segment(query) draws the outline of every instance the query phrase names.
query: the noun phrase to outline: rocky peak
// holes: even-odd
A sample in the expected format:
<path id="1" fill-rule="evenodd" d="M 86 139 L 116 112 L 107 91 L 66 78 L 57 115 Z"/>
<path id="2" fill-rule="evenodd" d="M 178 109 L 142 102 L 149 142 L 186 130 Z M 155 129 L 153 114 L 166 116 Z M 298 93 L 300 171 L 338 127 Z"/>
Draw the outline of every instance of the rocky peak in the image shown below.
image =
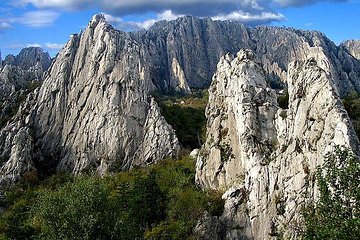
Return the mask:
<path id="1" fill-rule="evenodd" d="M 26 170 L 33 169 L 40 171 L 65 171 L 77 174 L 89 170 L 97 171 L 101 174 L 107 171 L 128 169 L 136 165 L 144 165 L 156 162 L 166 157 L 176 157 L 179 149 L 179 144 L 174 131 L 161 116 L 159 109 L 156 104 L 148 95 L 154 88 L 144 70 L 145 63 L 141 56 L 138 44 L 130 38 L 129 34 L 118 31 L 108 25 L 101 15 L 96 15 L 85 30 L 80 35 L 72 35 L 69 41 L 54 61 L 41 87 L 36 95 L 32 105 L 25 111 L 25 115 L 16 119 L 5 128 L 0 136 L 0 154 L 6 161 L 2 163 L 1 178 L 3 183 L 12 182 L 20 177 Z M 21 137 L 27 132 L 31 133 L 30 138 L 26 135 L 26 151 L 30 152 L 26 158 L 19 158 L 18 149 L 11 148 L 18 143 L 22 146 L 24 141 L 17 138 L 21 130 Z"/>
<path id="2" fill-rule="evenodd" d="M 196 178 L 199 185 L 205 188 L 212 188 L 224 191 L 223 197 L 226 201 L 224 213 L 216 222 L 225 226 L 226 239 L 248 238 L 253 239 L 273 239 L 281 233 L 287 238 L 296 238 L 301 228 L 301 210 L 305 203 L 317 198 L 314 177 L 316 167 L 322 164 L 325 154 L 332 151 L 335 145 L 345 146 L 359 154 L 359 142 L 344 108 L 331 75 L 320 67 L 321 57 L 312 57 L 304 61 L 290 63 L 286 82 L 289 94 L 289 109 L 283 109 L 278 106 L 276 92 L 269 87 L 264 70 L 255 60 L 252 50 L 241 50 L 234 59 L 227 56 L 221 60 L 209 91 L 209 103 L 206 110 L 207 121 L 207 138 L 198 158 Z"/>
<path id="3" fill-rule="evenodd" d="M 248 49 L 244 49 L 240 50 L 237 54 L 238 60 L 241 61 L 253 61 L 255 57 L 255 55 L 253 51 Z"/>
<path id="4" fill-rule="evenodd" d="M 234 55 L 241 49 L 247 48 L 253 50 L 262 64 L 267 78 L 275 88 L 284 88 L 287 76 L 288 67 L 291 62 L 297 60 L 305 61 L 310 57 L 315 57 L 322 68 L 332 74 L 337 89 L 342 96 L 352 91 L 360 91 L 360 73 L 359 62 L 352 55 L 338 47 L 323 34 L 316 31 L 303 31 L 292 28 L 262 27 L 251 28 L 239 23 L 227 21 L 214 21 L 208 18 L 202 19 L 190 16 L 185 16 L 172 21 L 160 21 L 148 30 L 131 33 L 131 37 L 140 45 L 143 56 L 148 64 L 145 70 L 150 76 L 153 82 L 159 91 L 166 91 L 173 89 L 184 91 L 186 85 L 190 88 L 201 88 L 209 86 L 216 69 L 219 59 L 227 53 Z M 183 78 L 175 77 L 174 69 L 181 74 Z"/>
<path id="5" fill-rule="evenodd" d="M 101 22 L 106 22 L 106 18 L 105 18 L 104 14 L 95 14 L 92 18 L 90 22 L 90 25 L 97 24 Z"/>
<path id="6" fill-rule="evenodd" d="M 16 57 L 12 55 L 8 55 L 4 60 L 4 64 L 8 64 L 17 66 L 21 68 L 23 70 L 28 70 L 35 67 L 40 68 L 44 71 L 46 71 L 50 66 L 52 60 L 47 52 L 43 52 L 42 48 L 36 47 L 29 47 L 21 50 L 19 54 Z"/>

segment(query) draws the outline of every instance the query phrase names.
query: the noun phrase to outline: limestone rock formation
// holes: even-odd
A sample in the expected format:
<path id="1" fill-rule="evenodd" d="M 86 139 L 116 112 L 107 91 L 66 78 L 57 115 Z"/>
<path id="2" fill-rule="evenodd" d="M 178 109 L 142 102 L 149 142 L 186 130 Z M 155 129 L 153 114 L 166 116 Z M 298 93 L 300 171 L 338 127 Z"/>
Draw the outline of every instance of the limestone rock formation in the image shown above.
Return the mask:
<path id="1" fill-rule="evenodd" d="M 175 89 L 186 92 L 188 91 L 187 87 L 192 88 L 199 88 L 208 87 L 215 72 L 219 59 L 227 53 L 236 54 L 241 48 L 248 48 L 253 50 L 261 62 L 272 87 L 280 88 L 284 87 L 287 76 L 288 67 L 291 62 L 297 60 L 305 61 L 312 56 L 319 60 L 318 65 L 331 74 L 339 93 L 343 96 L 352 91 L 360 91 L 360 74 L 359 61 L 346 51 L 337 46 L 321 33 L 316 31 L 304 31 L 291 28 L 267 27 L 260 27 L 252 28 L 236 22 L 224 21 L 214 21 L 209 18 L 201 19 L 195 17 L 187 16 L 173 21 L 160 21 L 148 30 L 132 33 L 131 38 L 138 43 L 146 63 L 144 70 L 148 73 L 152 81 L 158 90 L 165 91 Z"/>
<path id="2" fill-rule="evenodd" d="M 36 66 L 39 68 L 43 69 L 45 72 L 50 66 L 52 61 L 50 55 L 46 52 L 45 52 L 39 47 L 29 47 L 21 50 L 19 54 L 17 56 L 11 55 L 6 56 L 6 57 L 3 64 L 6 65 L 12 65 L 20 67 L 23 70 L 28 70 Z"/>
<path id="3" fill-rule="evenodd" d="M 339 96 L 331 71 L 322 68 L 329 63 L 325 62 L 322 55 L 290 64 L 287 79 L 289 98 L 288 110 L 279 107 L 275 90 L 271 89 L 262 66 L 257 62 L 254 52 L 250 50 L 241 50 L 234 59 L 229 54 L 221 58 L 209 92 L 209 103 L 206 110 L 207 122 L 207 138 L 197 160 L 197 183 L 204 188 L 220 189 L 227 192 L 222 197 L 226 199 L 224 214 L 218 219 L 218 223 L 224 226 L 223 234 L 226 239 L 272 239 L 280 235 L 293 239 L 300 233 L 302 220 L 300 212 L 305 203 L 316 198 L 317 191 L 315 187 L 314 174 L 317 166 L 322 164 L 325 154 L 332 151 L 335 144 L 348 147 L 359 153 L 359 142 Z"/>
<path id="4" fill-rule="evenodd" d="M 35 88 L 40 85 L 44 74 L 45 69 L 43 67 L 40 62 L 33 61 L 29 58 L 25 58 L 26 54 L 25 53 L 31 49 L 27 49 L 22 51 L 21 55 L 19 54 L 16 58 L 20 61 L 25 61 L 28 67 L 21 68 L 20 66 L 15 64 L 15 59 L 13 63 L 7 61 L 3 62 L 7 65 L 0 67 L 0 130 L 6 122 L 15 114 L 18 109 L 21 102 L 26 99 L 27 94 Z M 41 52 L 44 56 L 49 55 Z M 29 64 L 35 64 L 30 66 Z"/>
<path id="5" fill-rule="evenodd" d="M 305 61 L 310 57 L 315 58 L 318 66 L 331 76 L 333 90 L 343 96 L 352 91 L 360 91 L 360 61 L 355 58 L 345 49 L 337 46 L 319 32 L 302 31 L 289 28 L 267 27 L 250 28 L 236 22 L 224 21 L 214 21 L 208 18 L 202 19 L 188 16 L 172 21 L 160 21 L 148 30 L 130 33 L 119 31 L 110 26 L 101 15 L 95 15 L 84 32 L 73 35 L 51 66 L 40 89 L 30 96 L 19 110 L 16 115 L 2 131 L 0 142 L 1 164 L 5 164 L 11 157 L 11 150 L 17 132 L 28 129 L 33 141 L 29 146 L 33 146 L 33 166 L 44 171 L 66 170 L 76 173 L 90 169 L 97 169 L 100 174 L 110 168 L 128 169 L 135 165 L 154 162 L 165 156 L 175 156 L 179 146 L 171 126 L 166 125 L 155 104 L 149 96 L 154 91 L 164 92 L 174 90 L 185 92 L 190 92 L 192 88 L 199 88 L 209 86 L 219 58 L 227 53 L 235 54 L 241 48 L 251 48 L 262 63 L 263 76 L 270 80 L 272 88 L 288 86 L 287 76 L 290 71 L 289 64 L 296 59 Z M 44 70 L 49 64 L 49 57 L 36 47 L 22 51 L 18 56 L 8 56 L 3 62 L 16 65 L 20 68 L 12 72 L 28 71 L 34 68 Z M 269 88 L 260 92 L 261 99 L 256 101 L 270 101 L 268 108 L 270 112 L 264 110 L 270 119 L 277 113 L 271 104 L 276 104 L 274 91 Z M 273 145 L 274 123 L 270 120 L 265 120 L 260 127 L 266 126 L 269 132 L 264 132 L 269 145 Z M 15 81 L 2 79 L 5 83 L 12 82 L 16 85 L 2 87 L 10 92 L 25 83 L 21 77 Z M 8 67 L 2 70 L 8 77 Z M 258 71 L 252 71 L 251 74 L 259 75 Z M 228 147 L 223 145 L 225 153 Z M 263 84 L 256 88 L 263 89 Z"/>
<path id="6" fill-rule="evenodd" d="M 179 148 L 179 144 L 174 131 L 161 116 L 156 103 L 149 97 L 149 93 L 155 89 L 144 71 L 144 64 L 138 44 L 131 39 L 129 34 L 117 31 L 107 23 L 102 15 L 95 15 L 91 21 L 85 31 L 79 35 L 73 35 L 52 65 L 40 89 L 34 93 L 33 106 L 28 100 L 25 104 L 31 105 L 23 111 L 19 111 L 13 122 L 6 127 L 0 134 L 0 154 L 5 161 L 1 171 L 3 180 L 5 176 L 14 176 L 12 180 L 18 178 L 25 167 L 14 169 L 13 162 L 21 162 L 25 165 L 32 165 L 39 171 L 48 171 L 61 170 L 74 173 L 78 173 L 88 170 L 97 169 L 100 174 L 107 170 L 120 169 L 128 169 L 135 165 L 142 165 L 154 162 L 166 157 L 176 157 Z M 12 146 L 16 145 L 16 136 L 27 128 L 31 130 L 32 143 L 26 145 L 34 157 L 28 158 L 26 163 L 20 158 L 17 149 L 12 150 Z M 23 139 L 19 144 L 31 142 Z"/>
<path id="7" fill-rule="evenodd" d="M 359 60 L 360 60 L 360 40 L 348 40 L 350 41 L 346 41 L 340 45 L 342 46 L 340 47 L 344 47 L 351 55 Z"/>

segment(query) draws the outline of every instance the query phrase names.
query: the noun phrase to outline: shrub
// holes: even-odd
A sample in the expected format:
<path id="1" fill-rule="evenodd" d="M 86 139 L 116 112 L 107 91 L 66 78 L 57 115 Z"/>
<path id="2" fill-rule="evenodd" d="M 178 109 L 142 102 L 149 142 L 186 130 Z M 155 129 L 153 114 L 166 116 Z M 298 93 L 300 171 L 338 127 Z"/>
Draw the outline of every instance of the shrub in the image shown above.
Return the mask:
<path id="1" fill-rule="evenodd" d="M 128 172 L 123 172 L 101 178 L 89 175 L 74 177 L 61 173 L 44 180 L 39 180 L 33 172 L 26 177 L 31 180 L 31 184 L 20 183 L 7 193 L 4 205 L 5 211 L 0 217 L 0 239 L 144 239 L 188 239 L 192 237 L 194 228 L 201 215 L 206 211 L 218 216 L 223 212 L 223 201 L 219 192 L 203 192 L 195 186 L 195 163 L 191 158 L 185 157 L 177 161 L 169 159 L 155 165 L 140 169 L 135 169 Z"/>
<path id="2" fill-rule="evenodd" d="M 343 103 L 345 108 L 348 113 L 348 114 L 352 121 L 353 125 L 358 137 L 360 138 L 360 96 L 357 92 L 353 92 L 351 93 L 343 99 Z"/>
<path id="3" fill-rule="evenodd" d="M 206 129 L 205 127 L 206 123 L 205 110 L 207 103 L 208 99 L 208 95 L 207 90 L 203 90 L 194 94 L 183 97 L 176 96 L 169 96 L 157 94 L 153 94 L 161 109 L 163 115 L 167 121 L 175 130 L 178 138 L 183 147 L 191 149 L 198 148 L 203 144 Z"/>
<path id="4" fill-rule="evenodd" d="M 350 150 L 337 147 L 334 153 L 327 155 L 323 167 L 318 169 L 317 174 L 317 183 L 320 193 L 320 198 L 315 206 L 308 207 L 304 214 L 306 226 L 305 239 L 328 239 L 345 240 L 357 239 L 360 235 L 360 164 L 359 160 Z"/>

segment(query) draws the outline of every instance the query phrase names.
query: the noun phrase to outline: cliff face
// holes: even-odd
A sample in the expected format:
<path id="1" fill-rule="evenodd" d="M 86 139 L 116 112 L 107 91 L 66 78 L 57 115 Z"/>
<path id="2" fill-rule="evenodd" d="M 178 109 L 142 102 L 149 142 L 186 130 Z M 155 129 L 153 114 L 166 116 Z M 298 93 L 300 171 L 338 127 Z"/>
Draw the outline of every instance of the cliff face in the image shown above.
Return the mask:
<path id="1" fill-rule="evenodd" d="M 1 172 L 3 182 L 11 181 L 19 177 L 25 169 L 51 170 L 53 168 L 75 173 L 79 173 L 86 170 L 97 169 L 100 174 L 110 169 L 128 169 L 136 165 L 142 165 L 158 161 L 166 157 L 175 157 L 179 149 L 179 144 L 174 132 L 161 115 L 156 104 L 148 95 L 155 87 L 145 80 L 149 78 L 144 71 L 144 64 L 138 44 L 131 39 L 129 35 L 113 29 L 104 19 L 101 15 L 96 15 L 81 35 L 73 35 L 70 40 L 58 56 L 49 71 L 40 89 L 30 96 L 34 98 L 31 105 L 29 99 L 13 121 L 0 134 L 1 157 L 5 160 Z M 18 145 L 24 145 L 23 151 L 19 153 Z M 24 160 L 20 157 L 29 148 L 29 154 L 24 154 Z"/>
<path id="2" fill-rule="evenodd" d="M 6 56 L 4 62 L 3 60 L 3 65 L 12 65 L 17 66 L 23 70 L 28 70 L 35 67 L 43 69 L 45 72 L 50 66 L 52 61 L 51 58 L 48 53 L 43 51 L 41 48 L 37 47 L 29 47 L 21 50 L 19 54 L 17 56 L 11 55 Z"/>
<path id="3" fill-rule="evenodd" d="M 173 89 L 189 92 L 188 88 L 202 88 L 210 85 L 211 79 L 215 72 L 218 60 L 227 53 L 235 55 L 241 48 L 248 48 L 254 51 L 263 65 L 266 75 L 273 87 L 280 87 L 285 85 L 287 76 L 288 66 L 292 61 L 298 60 L 305 61 L 311 57 L 321 59 L 318 63 L 326 72 L 331 73 L 338 91 L 343 96 L 352 91 L 360 91 L 360 64 L 357 59 L 342 48 L 337 46 L 321 33 L 313 31 L 303 31 L 290 28 L 266 27 L 251 28 L 235 22 L 223 21 L 214 21 L 210 19 L 203 19 L 187 16 L 170 22 L 162 21 L 157 23 L 147 31 L 132 33 L 131 36 L 139 45 L 142 57 L 146 60 L 145 70 L 158 90 L 165 91 Z"/>
<path id="4" fill-rule="evenodd" d="M 25 98 L 26 100 L 26 95 L 41 83 L 44 73 L 47 69 L 43 68 L 40 62 L 38 62 L 23 58 L 25 50 L 23 50 L 21 55 L 19 54 L 16 58 L 20 61 L 25 61 L 30 60 L 26 63 L 32 66 L 27 68 L 21 68 L 19 65 L 15 65 L 15 59 L 13 63 L 5 61 L 3 66 L 0 65 L 0 130 L 8 120 L 12 117 L 19 107 L 19 105 Z"/>
<path id="5" fill-rule="evenodd" d="M 340 46 L 344 48 L 354 57 L 359 60 L 360 60 L 360 40 L 348 40 L 350 41 L 346 41 L 340 45 Z"/>
<path id="6" fill-rule="evenodd" d="M 360 63 L 354 50 L 346 50 L 345 45 L 352 49 L 357 49 L 356 40 L 338 47 L 321 33 L 313 31 L 303 31 L 290 28 L 266 27 L 249 28 L 239 23 L 227 21 L 214 21 L 208 18 L 202 19 L 186 16 L 173 21 L 160 21 L 148 30 L 141 31 L 127 34 L 119 31 L 117 35 L 126 35 L 128 39 L 137 45 L 140 57 L 143 61 L 142 72 L 149 82 L 157 90 L 165 92 L 175 90 L 189 93 L 191 88 L 201 88 L 208 87 L 215 72 L 218 60 L 227 53 L 236 54 L 240 49 L 245 48 L 253 50 L 261 61 L 267 77 L 271 82 L 273 87 L 279 87 L 284 86 L 289 64 L 295 60 L 305 61 L 311 57 L 322 58 L 318 63 L 325 71 L 332 74 L 336 87 L 342 97 L 352 91 L 360 91 Z M 25 70 L 39 63 L 45 71 L 51 62 L 49 56 L 38 48 L 25 48 L 17 57 L 8 55 L 4 62 L 14 64 Z"/>
<path id="7" fill-rule="evenodd" d="M 197 160 L 197 183 L 204 188 L 211 188 L 226 191 L 223 196 L 226 200 L 224 215 L 217 219 L 212 219 L 213 224 L 225 224 L 225 234 L 227 239 L 238 239 L 245 236 L 251 239 L 270 239 L 281 233 L 286 237 L 296 237 L 301 227 L 301 208 L 306 202 L 316 198 L 314 175 L 317 166 L 323 162 L 325 154 L 331 151 L 336 144 L 348 147 L 359 153 L 359 142 L 337 92 L 332 73 L 322 69 L 322 58 L 311 58 L 306 61 L 298 61 L 290 64 L 287 79 L 289 98 L 289 109 L 283 109 L 278 106 L 276 93 L 269 86 L 262 66 L 256 62 L 254 52 L 250 50 L 241 50 L 234 59 L 229 54 L 221 59 L 209 91 L 210 95 L 206 115 L 208 120 L 206 141 Z"/>
<path id="8" fill-rule="evenodd" d="M 157 23 L 147 31 L 143 31 L 132 34 L 133 38 L 141 45 L 144 57 L 149 64 L 148 69 L 150 75 L 158 89 L 165 91 L 172 88 L 187 91 L 180 83 L 185 82 L 190 88 L 199 88 L 206 87 L 210 84 L 211 78 L 216 69 L 216 65 L 220 57 L 228 52 L 232 52 L 236 51 L 242 47 L 249 47 L 252 43 L 248 30 L 244 25 L 238 23 L 224 22 L 216 22 L 210 19 L 200 19 L 188 16 L 180 18 L 174 21 L 162 21 Z M 173 74 L 176 69 L 183 71 L 183 79 Z"/>
<path id="9" fill-rule="evenodd" d="M 315 58 L 324 75 L 331 76 L 331 86 L 335 94 L 343 96 L 352 91 L 360 91 L 360 62 L 344 48 L 336 46 L 321 33 L 282 28 L 268 27 L 248 28 L 241 24 L 227 21 L 223 22 L 191 17 L 183 17 L 171 22 L 161 21 L 148 30 L 132 33 L 126 33 L 116 30 L 107 23 L 102 15 L 96 15 L 84 32 L 79 35 L 73 35 L 51 66 L 40 89 L 31 94 L 13 119 L 0 133 L 0 163 L 5 166 L 1 170 L 6 179 L 15 179 L 23 172 L 22 167 L 14 168 L 16 159 L 22 159 L 15 152 L 19 152 L 21 148 L 11 150 L 17 144 L 29 146 L 29 154 L 23 154 L 29 161 L 19 161 L 28 169 L 37 169 L 43 171 L 64 170 L 76 173 L 89 169 L 97 169 L 101 174 L 109 168 L 128 169 L 135 165 L 140 165 L 154 162 L 166 156 L 176 156 L 179 145 L 174 132 L 162 117 L 156 104 L 148 95 L 154 91 L 168 91 L 174 89 L 189 93 L 191 88 L 209 86 L 219 58 L 229 52 L 235 54 L 240 48 L 250 48 L 262 63 L 261 71 L 251 70 L 248 76 L 254 75 L 269 80 L 272 87 L 291 87 L 287 75 L 291 72 L 290 63 L 294 60 L 306 61 L 310 57 Z M 260 131 L 262 140 L 269 146 L 264 151 L 271 152 L 272 146 L 282 141 L 276 137 L 279 131 L 272 119 L 278 114 L 276 108 L 268 106 L 269 111 L 265 111 L 262 125 L 254 128 L 254 132 Z M 9 56 L 6 61 L 19 65 L 16 71 L 26 71 L 28 61 L 36 65 L 30 69 L 43 69 L 48 65 L 47 56 L 36 48 L 24 50 L 18 57 Z M 260 103 L 265 100 L 276 106 L 275 91 L 270 89 L 261 92 Z M 210 186 L 217 187 L 224 182 L 229 186 L 235 175 L 225 180 L 202 180 Z M 14 84 L 3 87 L 9 92 L 24 84 L 23 78 L 19 78 Z M 238 142 L 233 131 L 229 130 L 220 134 Z M 238 115 L 229 115 L 229 121 L 237 121 Z M 10 67 L 4 67 L 2 74 L 8 76 Z M 223 156 L 228 159 L 237 153 L 227 154 Z M 224 142 L 223 151 L 228 152 L 228 146 Z M 14 78 L 9 78 L 3 82 L 11 82 Z M 233 94 L 249 94 L 235 91 Z M 244 166 L 237 165 L 230 167 L 241 168 Z M 203 172 L 212 175 L 211 170 Z M 263 89 L 263 84 L 256 88 Z"/>

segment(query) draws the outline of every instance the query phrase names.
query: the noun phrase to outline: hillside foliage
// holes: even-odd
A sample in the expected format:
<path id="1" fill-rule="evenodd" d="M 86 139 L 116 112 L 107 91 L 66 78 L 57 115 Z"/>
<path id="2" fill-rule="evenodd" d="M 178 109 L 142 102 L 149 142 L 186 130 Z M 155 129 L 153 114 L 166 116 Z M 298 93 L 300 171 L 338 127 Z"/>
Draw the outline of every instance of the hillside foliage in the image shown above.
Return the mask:
<path id="1" fill-rule="evenodd" d="M 195 172 L 194 160 L 186 157 L 178 161 L 166 160 L 159 164 L 146 168 L 123 172 L 102 178 L 92 175 L 75 177 L 65 174 L 57 174 L 41 182 L 34 173 L 30 173 L 10 191 L 6 192 L 0 207 L 5 209 L 0 218 L 0 239 L 141 239 L 195 239 L 193 230 L 198 220 L 206 211 L 214 215 L 220 215 L 223 210 L 223 201 L 219 192 L 203 192 L 195 186 L 194 180 Z"/>
<path id="2" fill-rule="evenodd" d="M 320 192 L 320 197 L 317 203 L 306 210 L 304 215 L 306 226 L 305 239 L 320 240 L 324 239 L 333 240 L 354 240 L 359 239 L 360 233 L 360 160 L 350 150 L 337 147 L 334 153 L 327 155 L 323 167 L 318 168 L 316 176 L 317 180 L 317 184 Z"/>
<path id="3" fill-rule="evenodd" d="M 156 93 L 153 94 L 161 109 L 161 113 L 169 124 L 173 127 L 180 142 L 183 147 L 191 150 L 192 149 L 201 147 L 204 141 L 206 132 L 206 122 L 205 111 L 208 100 L 208 90 L 199 90 L 189 95 L 180 95 L 176 94 L 170 95 L 163 95 Z"/>
<path id="4" fill-rule="evenodd" d="M 358 137 L 359 137 L 360 140 L 360 94 L 355 92 L 351 93 L 343 99 L 343 103 L 352 121 L 353 125 Z"/>

